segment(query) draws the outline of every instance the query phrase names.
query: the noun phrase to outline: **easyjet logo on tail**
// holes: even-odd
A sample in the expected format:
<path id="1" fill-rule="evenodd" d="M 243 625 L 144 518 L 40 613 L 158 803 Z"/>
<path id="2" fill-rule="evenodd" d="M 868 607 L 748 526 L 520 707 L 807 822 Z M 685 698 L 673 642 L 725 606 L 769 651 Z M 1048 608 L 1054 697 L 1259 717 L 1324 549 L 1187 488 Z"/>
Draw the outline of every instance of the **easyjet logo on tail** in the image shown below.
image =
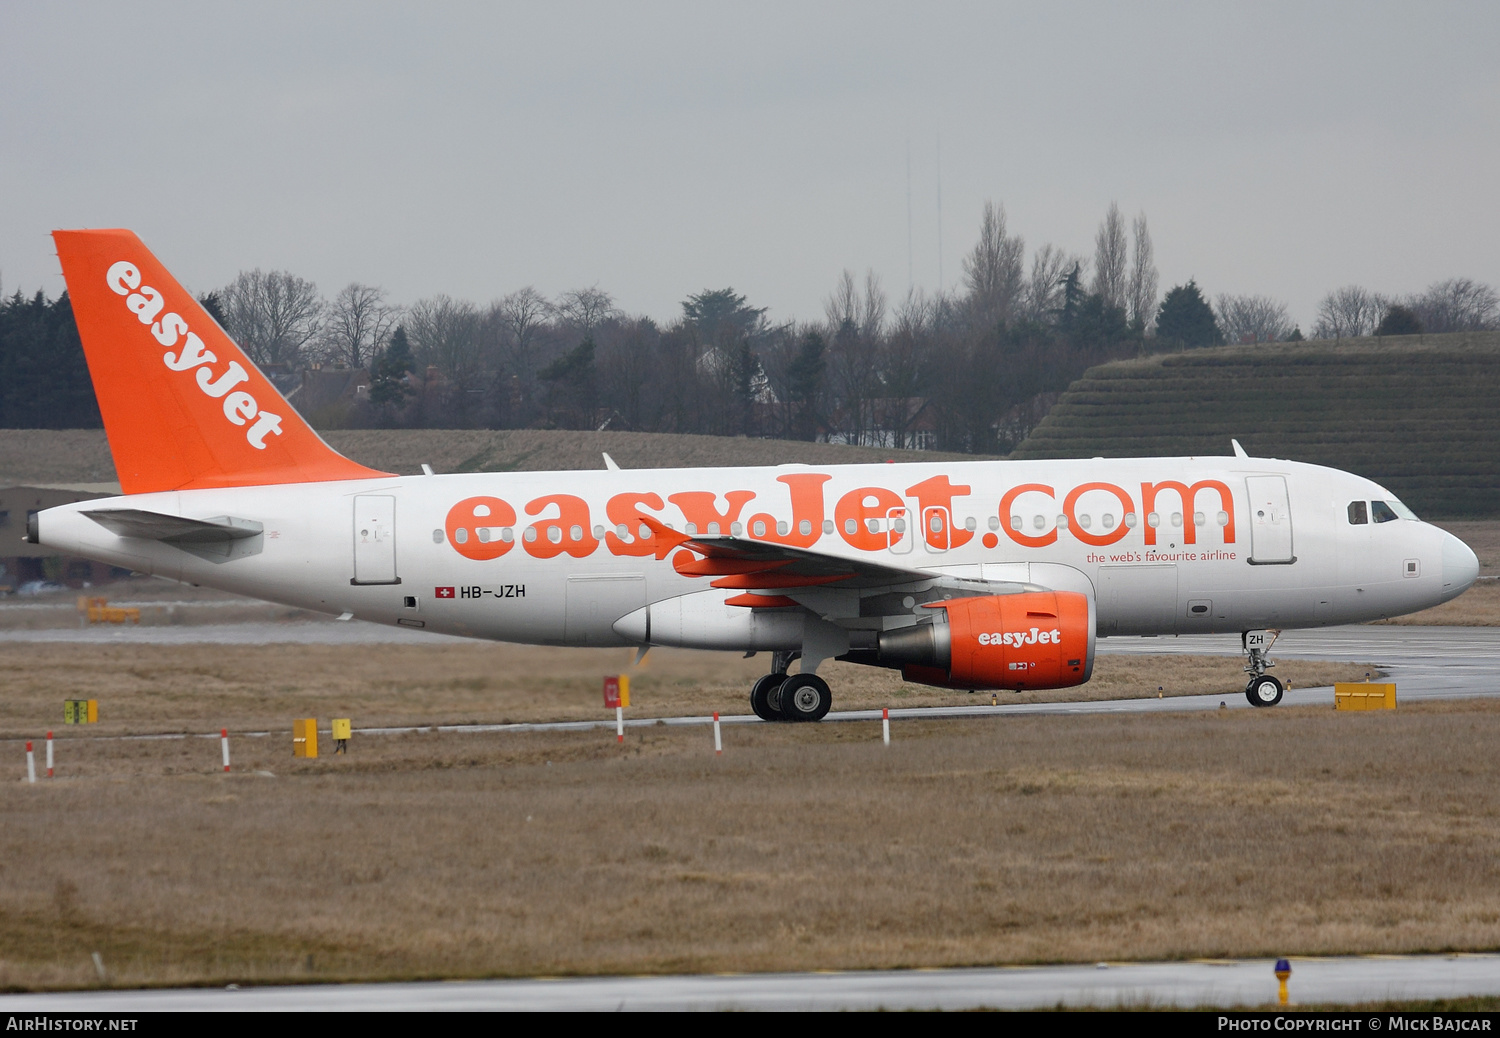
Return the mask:
<path id="1" fill-rule="evenodd" d="M 154 287 L 142 285 L 139 268 L 124 260 L 111 264 L 106 274 L 106 283 L 114 293 L 125 298 L 125 305 L 143 325 L 149 326 L 152 335 L 161 346 L 178 348 L 163 354 L 163 363 L 174 372 L 195 372 L 194 378 L 200 390 L 208 397 L 221 401 L 225 418 L 235 426 L 246 427 L 246 441 L 257 450 L 264 450 L 266 435 L 281 435 L 282 416 L 260 409 L 254 395 L 233 387 L 251 380 L 249 374 L 238 361 L 230 360 L 224 371 L 216 373 L 212 366 L 218 359 L 180 315 L 174 312 L 162 313 L 166 305 L 163 295 Z"/>

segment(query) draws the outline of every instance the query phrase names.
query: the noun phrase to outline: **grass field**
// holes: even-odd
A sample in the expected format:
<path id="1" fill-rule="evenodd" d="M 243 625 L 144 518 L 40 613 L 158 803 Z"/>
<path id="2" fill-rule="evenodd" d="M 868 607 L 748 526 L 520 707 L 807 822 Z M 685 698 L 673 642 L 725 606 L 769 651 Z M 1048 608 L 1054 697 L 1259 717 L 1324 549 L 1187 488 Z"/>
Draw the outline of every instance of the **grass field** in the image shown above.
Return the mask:
<path id="1" fill-rule="evenodd" d="M 1310 708 L 1152 716 L 1033 717 L 896 723 L 890 748 L 881 746 L 878 723 L 728 727 L 723 757 L 716 758 L 707 728 L 633 730 L 620 748 L 610 732 L 357 736 L 349 757 L 293 760 L 289 737 L 235 740 L 236 774 L 219 775 L 217 740 L 82 740 L 72 733 L 59 745 L 59 779 L 0 785 L 0 988 L 96 986 L 91 953 L 100 953 L 112 985 L 721 970 L 765 970 L 1496 949 L 1500 933 L 1500 705 L 1476 700 L 1354 715 Z"/>
<path id="2" fill-rule="evenodd" d="M 1500 388 L 1500 332 L 1222 347 L 1159 355 L 1097 366 L 1073 384 L 1012 457 L 1023 458 L 1227 455 L 1234 436 L 1254 455 L 1316 463 L 1354 472 L 1382 483 L 1424 516 L 1491 516 L 1500 514 L 1500 413 L 1493 405 Z"/>
<path id="3" fill-rule="evenodd" d="M 1440 521 L 1435 524 L 1464 540 L 1476 553 L 1480 564 L 1480 580 L 1460 597 L 1437 607 L 1378 623 L 1424 626 L 1500 626 L 1500 521 L 1490 520 L 1468 521 Z"/>
<path id="4" fill-rule="evenodd" d="M 605 719 L 600 684 L 603 674 L 632 673 L 632 717 L 749 713 L 748 689 L 769 667 L 769 657 L 656 648 L 640 668 L 630 668 L 633 651 L 547 648 L 476 642 L 414 640 L 401 645 L 74 645 L 0 644 L 0 672 L 7 674 L 6 691 L 0 699 L 0 738 L 38 738 L 47 727 L 61 727 L 64 698 L 98 698 L 101 720 L 90 732 L 107 735 L 193 731 L 289 729 L 294 717 L 351 717 L 359 726 Z M 1007 702 L 1057 702 L 1155 696 L 1160 685 L 1165 695 L 1206 694 L 1242 695 L 1245 681 L 1240 657 L 1100 656 L 1092 682 L 1078 688 L 999 695 Z M 903 683 L 898 672 L 830 662 L 820 671 L 834 688 L 835 709 L 932 706 L 988 702 L 990 697 Z M 1371 664 L 1283 660 L 1276 675 L 1300 688 L 1363 678 Z"/>

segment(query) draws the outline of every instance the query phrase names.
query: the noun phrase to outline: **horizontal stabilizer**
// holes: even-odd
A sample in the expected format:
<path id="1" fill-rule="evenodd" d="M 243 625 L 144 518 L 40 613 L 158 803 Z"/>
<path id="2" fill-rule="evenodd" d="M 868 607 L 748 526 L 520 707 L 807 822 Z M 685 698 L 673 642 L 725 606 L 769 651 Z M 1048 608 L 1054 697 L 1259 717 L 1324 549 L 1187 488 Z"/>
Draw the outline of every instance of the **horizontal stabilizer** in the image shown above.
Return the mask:
<path id="1" fill-rule="evenodd" d="M 213 562 L 223 562 L 259 553 L 263 524 L 258 521 L 226 516 L 196 519 L 137 509 L 95 509 L 81 513 L 118 536 L 159 541 Z"/>
<path id="2" fill-rule="evenodd" d="M 119 536 L 174 542 L 209 543 L 250 538 L 264 531 L 261 522 L 225 516 L 201 520 L 136 509 L 101 509 L 83 511 L 83 514 Z"/>

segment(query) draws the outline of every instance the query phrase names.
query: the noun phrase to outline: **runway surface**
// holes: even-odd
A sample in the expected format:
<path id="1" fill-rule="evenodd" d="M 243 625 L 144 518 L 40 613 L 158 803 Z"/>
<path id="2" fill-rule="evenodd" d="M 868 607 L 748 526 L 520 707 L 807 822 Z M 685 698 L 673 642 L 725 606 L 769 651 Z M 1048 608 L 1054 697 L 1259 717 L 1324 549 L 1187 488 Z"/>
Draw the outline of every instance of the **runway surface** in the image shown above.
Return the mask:
<path id="1" fill-rule="evenodd" d="M 777 1011 L 1031 1009 L 1058 1007 L 1242 1007 L 1274 1005 L 1278 992 L 1271 959 L 1215 962 L 1125 963 L 1056 967 L 557 979 L 216 989 L 75 992 L 0 996 L 0 1012 L 308 1011 L 685 1011 L 746 1010 Z M 1500 995 L 1500 955 L 1463 955 L 1293 959 L 1289 991 L 1294 1004 L 1342 1004 Z"/>

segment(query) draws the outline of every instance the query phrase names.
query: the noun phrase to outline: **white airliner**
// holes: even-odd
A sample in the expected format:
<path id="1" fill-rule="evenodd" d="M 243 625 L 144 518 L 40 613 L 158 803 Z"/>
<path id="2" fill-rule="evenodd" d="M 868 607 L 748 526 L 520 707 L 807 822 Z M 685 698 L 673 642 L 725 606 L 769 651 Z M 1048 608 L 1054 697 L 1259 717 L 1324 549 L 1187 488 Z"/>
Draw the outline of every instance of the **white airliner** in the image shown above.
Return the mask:
<path id="1" fill-rule="evenodd" d="M 1283 685 L 1268 673 L 1266 630 L 1361 622 L 1424 609 L 1460 595 L 1479 574 L 1476 556 L 1461 540 L 1417 519 L 1391 493 L 1367 479 L 1323 467 L 1244 455 L 1221 457 L 635 470 L 589 471 L 401 476 L 366 469 L 329 448 L 132 232 L 102 229 L 54 234 L 124 496 L 49 508 L 28 521 L 30 542 L 131 569 L 350 618 L 494 640 L 567 646 L 676 646 L 772 654 L 772 669 L 750 692 L 752 708 L 766 720 L 818 720 L 831 706 L 830 686 L 815 672 L 829 658 L 901 670 L 906 680 L 961 689 L 1038 689 L 1079 685 L 1090 678 L 1098 636 L 1241 632 L 1248 661 L 1247 697 L 1258 707 L 1280 702 Z"/>

